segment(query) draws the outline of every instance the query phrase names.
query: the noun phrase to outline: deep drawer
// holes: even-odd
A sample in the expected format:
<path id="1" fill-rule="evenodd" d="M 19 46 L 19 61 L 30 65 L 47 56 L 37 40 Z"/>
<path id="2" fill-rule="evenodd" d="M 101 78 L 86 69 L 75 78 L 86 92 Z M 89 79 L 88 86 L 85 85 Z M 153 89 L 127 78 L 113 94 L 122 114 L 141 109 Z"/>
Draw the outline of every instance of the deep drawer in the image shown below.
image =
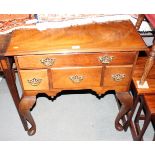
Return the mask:
<path id="1" fill-rule="evenodd" d="M 135 60 L 136 52 L 106 52 L 102 53 L 94 53 L 72 54 L 65 54 L 61 53 L 61 54 L 36 55 L 18 56 L 17 57 L 16 56 L 19 67 L 23 69 L 28 69 L 37 68 L 35 69 L 42 68 L 61 67 L 83 66 L 92 66 L 111 65 L 120 65 L 127 64 L 125 65 L 132 64 L 133 64 L 134 60 Z"/>
<path id="2" fill-rule="evenodd" d="M 92 87 L 99 87 L 101 82 L 101 77 L 102 67 L 96 66 L 94 67 L 85 67 L 63 68 L 57 68 L 51 69 L 52 77 L 53 88 L 84 88 L 88 89 Z"/>

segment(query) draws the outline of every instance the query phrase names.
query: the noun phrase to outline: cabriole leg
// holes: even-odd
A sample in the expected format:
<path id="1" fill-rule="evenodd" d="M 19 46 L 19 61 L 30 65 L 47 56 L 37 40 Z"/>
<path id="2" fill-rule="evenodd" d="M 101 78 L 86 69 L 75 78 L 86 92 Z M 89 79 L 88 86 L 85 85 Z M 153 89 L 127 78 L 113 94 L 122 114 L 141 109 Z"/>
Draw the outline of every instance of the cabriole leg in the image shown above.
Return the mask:
<path id="1" fill-rule="evenodd" d="M 122 92 L 120 93 L 116 93 L 116 95 L 117 99 L 121 102 L 121 106 L 118 114 L 115 120 L 115 128 L 120 131 L 122 131 L 124 128 L 125 125 L 126 127 L 129 126 L 130 121 L 129 123 L 128 119 L 124 125 L 122 125 L 120 124 L 120 120 L 131 110 L 133 103 L 133 99 L 131 95 L 130 96 L 129 92 Z"/>
<path id="2" fill-rule="evenodd" d="M 36 130 L 36 125 L 30 112 L 31 107 L 32 108 L 36 101 L 36 96 L 26 96 L 22 97 L 22 98 L 19 105 L 19 110 L 21 114 L 27 121 L 28 122 L 31 124 L 31 127 L 27 129 L 29 130 L 27 131 L 29 136 L 31 136 L 35 134 Z"/>

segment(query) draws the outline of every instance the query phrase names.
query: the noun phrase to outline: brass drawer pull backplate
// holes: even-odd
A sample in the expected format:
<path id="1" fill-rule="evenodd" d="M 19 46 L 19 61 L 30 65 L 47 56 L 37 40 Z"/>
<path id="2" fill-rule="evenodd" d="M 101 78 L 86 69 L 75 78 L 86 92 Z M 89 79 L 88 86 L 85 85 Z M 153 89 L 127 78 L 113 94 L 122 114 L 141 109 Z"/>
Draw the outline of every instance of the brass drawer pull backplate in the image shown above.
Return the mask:
<path id="1" fill-rule="evenodd" d="M 38 79 L 34 78 L 30 80 L 27 80 L 29 84 L 33 86 L 37 86 L 41 83 L 42 79 Z"/>
<path id="2" fill-rule="evenodd" d="M 100 62 L 104 64 L 108 64 L 113 60 L 114 56 L 100 56 L 99 59 Z"/>
<path id="3" fill-rule="evenodd" d="M 55 58 L 50 58 L 46 57 L 48 58 L 42 59 L 40 61 L 41 63 L 46 66 L 52 66 L 54 64 L 55 60 Z"/>
<path id="4" fill-rule="evenodd" d="M 75 75 L 71 76 L 69 76 L 69 79 L 74 83 L 79 83 L 85 78 L 83 76 Z"/>
<path id="5" fill-rule="evenodd" d="M 117 73 L 118 74 L 112 74 L 112 76 L 113 80 L 117 82 L 121 81 L 125 78 L 125 74 L 121 74 Z"/>

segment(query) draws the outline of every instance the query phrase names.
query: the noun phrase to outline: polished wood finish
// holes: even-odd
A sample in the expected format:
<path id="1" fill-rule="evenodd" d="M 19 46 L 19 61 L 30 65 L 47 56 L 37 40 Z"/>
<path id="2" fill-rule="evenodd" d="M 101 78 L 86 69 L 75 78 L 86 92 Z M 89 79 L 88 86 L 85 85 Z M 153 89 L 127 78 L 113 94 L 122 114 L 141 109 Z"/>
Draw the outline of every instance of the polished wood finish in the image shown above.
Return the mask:
<path id="1" fill-rule="evenodd" d="M 149 110 L 151 114 L 155 115 L 155 95 L 145 95 L 144 98 L 145 102 L 147 102 L 147 105 Z"/>
<path id="2" fill-rule="evenodd" d="M 142 23 L 145 18 L 145 15 L 143 14 L 139 14 L 138 17 L 137 21 L 135 25 L 136 29 L 139 30 Z"/>
<path id="3" fill-rule="evenodd" d="M 57 54 L 36 55 L 18 56 L 17 55 L 17 60 L 20 68 L 25 69 L 30 69 L 37 68 L 35 69 L 43 68 L 60 67 L 79 66 L 100 66 L 102 65 L 102 61 L 100 59 L 105 56 L 110 57 L 112 57 L 112 61 L 107 65 L 115 65 L 132 64 L 135 59 L 136 53 L 137 52 L 111 52 L 95 53 L 95 50 L 94 53 L 86 53 L 80 54 L 82 53 L 70 54 L 66 54 L 66 53 L 62 55 L 58 54 Z M 55 60 L 54 61 L 52 65 L 48 66 L 40 61 L 45 60 L 46 60 L 47 58 Z M 82 58 L 83 61 L 81 61 L 81 56 Z M 128 57 L 128 59 L 125 58 Z M 30 63 L 27 63 L 28 62 Z"/>
<path id="4" fill-rule="evenodd" d="M 155 68 L 154 64 L 155 54 L 155 41 L 153 41 L 153 45 L 152 46 L 148 52 L 148 57 L 140 58 L 139 59 L 135 68 L 133 76 L 133 80 L 131 84 L 131 91 L 133 92 L 134 98 L 133 102 L 134 102 L 131 112 L 128 119 L 130 122 L 130 127 L 132 135 L 134 140 L 143 140 L 143 136 L 148 125 L 151 119 L 155 130 L 155 117 L 151 115 L 154 113 L 149 109 L 154 109 L 154 102 L 152 100 L 154 98 L 155 90 Z M 141 131 L 139 125 L 139 121 L 141 118 L 141 113 L 142 109 L 145 109 L 146 112 L 146 116 L 142 118 L 144 120 L 145 117 L 145 121 L 142 129 Z M 139 15 L 136 25 L 137 30 L 139 29 L 141 24 L 145 17 L 145 15 Z M 133 124 L 132 118 L 136 108 L 139 102 L 140 102 L 140 106 L 135 119 L 134 123 Z M 143 85 L 145 81 L 146 82 L 148 83 L 149 88 L 138 88 L 137 81 L 140 81 L 140 85 Z M 149 105 L 153 105 L 153 106 L 153 107 L 149 107 Z M 152 140 L 155 140 L 155 135 L 154 133 L 154 139 Z M 151 97 L 151 101 L 150 100 Z"/>
<path id="5" fill-rule="evenodd" d="M 97 66 L 95 67 L 82 67 L 74 68 L 76 67 L 70 68 L 53 68 L 55 69 L 51 70 L 52 74 L 52 78 L 53 88 L 64 88 L 68 89 L 77 88 L 87 88 L 89 89 L 93 87 L 100 87 L 101 81 L 101 77 L 102 67 Z"/>
<path id="6" fill-rule="evenodd" d="M 46 93 L 47 95 L 54 96 L 63 90 L 73 90 L 90 89 L 94 91 L 99 95 L 103 94 L 109 90 L 115 90 L 116 94 L 122 105 L 120 111 L 117 116 L 115 122 L 116 129 L 123 130 L 123 127 L 119 122 L 122 117 L 130 111 L 132 104 L 132 100 L 131 96 L 128 92 L 134 67 L 136 62 L 139 50 L 148 50 L 144 42 L 130 21 L 118 21 L 116 22 L 111 22 L 99 24 L 92 24 L 68 27 L 68 28 L 49 29 L 44 31 L 33 30 L 18 30 L 13 32 L 12 37 L 5 56 L 14 56 L 19 74 L 21 83 L 23 87 L 23 97 L 20 105 L 20 109 L 24 109 L 26 103 L 26 113 L 24 110 L 20 110 L 21 114 L 32 126 L 34 133 L 36 128 L 31 115 L 30 117 L 30 109 L 35 101 L 34 95 L 35 96 L 39 93 Z M 29 127 L 28 135 L 31 129 Z"/>
<path id="7" fill-rule="evenodd" d="M 9 46 L 5 55 L 9 56 L 10 55 L 23 55 L 38 54 L 61 53 L 66 53 L 70 52 L 72 53 L 81 52 L 79 53 L 86 52 L 93 52 L 120 51 L 118 52 L 127 51 L 131 51 L 148 50 L 142 39 L 131 22 L 129 21 L 119 21 L 117 22 L 112 22 L 97 24 L 91 24 L 78 26 L 74 26 L 65 28 L 61 28 L 49 29 L 44 31 L 40 31 L 35 29 L 31 30 L 21 30 L 17 30 L 13 32 L 11 40 Z"/>
<path id="8" fill-rule="evenodd" d="M 129 120 L 125 121 L 125 124 L 124 121 L 122 125 L 120 122 L 120 120 L 123 120 L 124 116 L 127 115 L 133 106 L 133 99 L 130 93 L 128 92 L 116 92 L 116 96 L 117 98 L 115 99 L 119 100 L 117 101 L 121 103 L 121 107 L 119 112 L 115 120 L 115 128 L 120 131 L 122 131 L 124 129 L 126 131 L 130 123 Z"/>
<path id="9" fill-rule="evenodd" d="M 140 80 L 140 84 L 143 85 L 152 67 L 154 63 L 155 55 L 155 41 L 154 43 L 149 54 L 147 61 L 145 65 L 144 71 L 142 76 Z"/>
<path id="10" fill-rule="evenodd" d="M 134 140 L 141 141 L 139 140 L 143 140 L 143 136 L 144 136 L 146 129 L 147 131 L 148 126 L 150 123 L 151 121 L 154 129 L 155 131 L 155 95 L 142 95 L 144 96 L 140 96 L 139 103 L 140 101 L 140 105 L 137 112 L 137 113 L 135 117 L 134 123 L 135 125 L 135 129 L 137 134 L 134 138 Z M 139 123 L 140 119 L 141 121 L 143 120 L 144 122 L 141 128 Z M 154 132 L 153 141 L 155 141 L 155 134 Z M 143 114 L 142 115 L 142 110 L 145 113 Z"/>
<path id="11" fill-rule="evenodd" d="M 8 35 L 0 35 L 0 55 L 1 57 L 5 55 L 4 54 L 6 50 L 8 43 L 10 40 L 11 34 L 6 34 Z"/>
<path id="12" fill-rule="evenodd" d="M 145 66 L 143 73 L 143 74 L 140 80 L 140 84 L 143 85 L 152 67 L 154 63 L 155 55 L 155 41 L 153 41 L 153 44 L 151 48 L 149 53 L 148 54 L 148 58 L 146 63 Z M 140 14 L 138 17 L 137 21 L 135 27 L 136 25 L 137 31 L 139 29 L 141 25 L 143 20 L 145 19 L 145 15 L 144 14 Z"/>
<path id="13" fill-rule="evenodd" d="M 19 108 L 20 97 L 19 96 L 17 88 L 15 82 L 15 75 L 14 71 L 12 67 L 12 62 L 11 58 L 5 57 L 4 56 L 5 50 L 6 52 L 7 45 L 9 42 L 10 38 L 10 34 L 6 34 L 8 35 L 1 35 L 0 38 L 0 64 L 4 75 L 9 89 L 14 102 L 16 108 L 18 112 L 20 118 L 22 122 L 23 126 L 26 131 L 28 130 L 27 122 L 20 113 L 18 108 Z"/>
<path id="14" fill-rule="evenodd" d="M 26 96 L 22 97 L 22 98 L 19 105 L 19 110 L 20 112 L 24 118 L 26 120 L 30 123 L 31 127 L 27 129 L 29 137 L 30 136 L 31 136 L 35 134 L 36 130 L 36 126 L 34 121 L 31 115 L 30 110 L 33 106 L 34 105 L 36 100 L 36 96 Z"/>
<path id="15" fill-rule="evenodd" d="M 24 91 L 25 90 L 49 90 L 49 83 L 47 74 L 47 70 L 42 69 L 40 70 L 20 70 L 19 72 L 22 82 Z"/>
<path id="16" fill-rule="evenodd" d="M 128 66 L 126 65 L 120 66 L 116 65 L 118 66 L 106 66 L 106 68 L 104 74 L 104 80 L 103 85 L 106 86 L 116 86 L 121 85 L 128 86 L 128 82 L 129 83 L 131 79 L 130 79 L 132 72 L 133 66 L 129 65 Z M 120 74 L 120 79 L 117 80 L 115 77 L 115 76 L 119 76 Z"/>
<path id="17" fill-rule="evenodd" d="M 146 78 L 149 88 L 138 88 L 138 86 L 137 81 L 141 81 L 140 80 L 143 74 L 145 65 L 148 59 L 146 58 L 148 57 L 139 57 L 137 61 L 137 63 L 133 73 L 133 77 L 132 86 L 135 88 L 132 88 L 136 91 L 137 95 L 150 94 L 155 94 L 155 65 L 153 65 L 147 77 L 147 80 Z"/>
<path id="18" fill-rule="evenodd" d="M 154 64 L 150 71 L 146 79 L 146 80 L 148 84 L 149 88 L 138 88 L 137 81 L 140 81 L 142 74 L 143 76 L 144 67 L 148 59 L 146 58 L 148 57 L 139 57 L 137 61 L 137 63 L 133 73 L 133 79 L 131 85 L 131 89 L 133 96 L 133 105 L 131 111 L 130 115 L 129 113 L 128 121 L 130 121 L 130 127 L 133 139 L 136 140 L 142 140 L 142 134 L 143 136 L 145 129 L 146 131 L 147 124 L 145 124 L 145 128 L 144 128 L 142 133 L 139 136 L 140 130 L 138 126 L 139 126 L 139 120 L 141 117 L 141 112 L 144 107 L 144 101 L 146 105 L 148 103 L 147 99 L 146 102 L 143 97 L 144 96 L 152 96 L 154 98 L 153 96 L 155 95 L 155 66 Z M 132 120 L 135 110 L 138 105 L 138 103 L 141 103 L 141 107 L 140 105 L 139 110 L 136 114 L 136 118 L 135 121 Z M 154 107 L 154 102 L 152 99 L 151 105 L 153 105 Z M 148 119 L 150 119 L 150 115 L 148 112 Z M 151 106 L 150 109 L 152 109 Z"/>

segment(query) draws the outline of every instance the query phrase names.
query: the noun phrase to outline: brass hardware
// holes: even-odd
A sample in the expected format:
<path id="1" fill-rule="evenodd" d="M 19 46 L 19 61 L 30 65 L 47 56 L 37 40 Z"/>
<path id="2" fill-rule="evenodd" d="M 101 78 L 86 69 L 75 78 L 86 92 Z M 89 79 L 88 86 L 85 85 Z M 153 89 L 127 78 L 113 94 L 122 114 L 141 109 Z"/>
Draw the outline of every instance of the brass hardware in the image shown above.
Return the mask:
<path id="1" fill-rule="evenodd" d="M 117 82 L 121 81 L 125 78 L 125 74 L 121 74 L 117 73 L 118 74 L 112 74 L 112 76 L 113 80 Z"/>
<path id="2" fill-rule="evenodd" d="M 39 60 L 42 62 L 40 63 L 42 63 L 46 66 L 52 66 L 54 64 L 55 60 L 55 58 L 48 58 L 48 57 L 44 59 Z"/>
<path id="3" fill-rule="evenodd" d="M 79 83 L 85 78 L 83 76 L 75 75 L 71 76 L 68 78 L 74 83 Z"/>
<path id="4" fill-rule="evenodd" d="M 33 86 L 37 86 L 41 83 L 42 79 L 38 79 L 34 78 L 30 80 L 27 80 L 29 84 L 31 84 Z"/>
<path id="5" fill-rule="evenodd" d="M 109 64 L 112 60 L 114 57 L 115 56 L 100 56 L 99 59 L 101 63 L 105 64 Z"/>

